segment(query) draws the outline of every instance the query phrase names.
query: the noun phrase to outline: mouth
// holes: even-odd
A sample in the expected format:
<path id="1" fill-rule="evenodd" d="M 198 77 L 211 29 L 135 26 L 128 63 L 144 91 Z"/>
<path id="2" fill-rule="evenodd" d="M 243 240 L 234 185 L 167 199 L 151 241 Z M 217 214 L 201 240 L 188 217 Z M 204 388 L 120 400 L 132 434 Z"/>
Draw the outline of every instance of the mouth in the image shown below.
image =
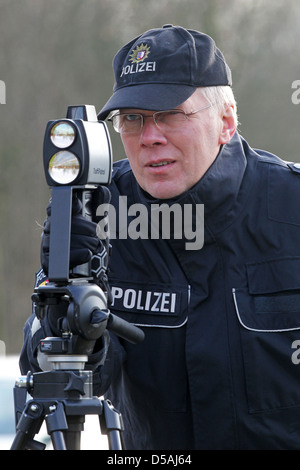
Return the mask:
<path id="1" fill-rule="evenodd" d="M 176 160 L 172 160 L 169 158 L 165 159 L 161 158 L 160 159 L 156 158 L 157 159 L 152 158 L 146 165 L 146 167 L 154 172 L 163 172 L 167 170 L 176 163 Z"/>
<path id="2" fill-rule="evenodd" d="M 160 161 L 162 162 L 154 163 L 150 163 L 149 166 L 154 168 L 156 167 L 160 167 L 169 165 L 173 163 L 172 161 Z"/>

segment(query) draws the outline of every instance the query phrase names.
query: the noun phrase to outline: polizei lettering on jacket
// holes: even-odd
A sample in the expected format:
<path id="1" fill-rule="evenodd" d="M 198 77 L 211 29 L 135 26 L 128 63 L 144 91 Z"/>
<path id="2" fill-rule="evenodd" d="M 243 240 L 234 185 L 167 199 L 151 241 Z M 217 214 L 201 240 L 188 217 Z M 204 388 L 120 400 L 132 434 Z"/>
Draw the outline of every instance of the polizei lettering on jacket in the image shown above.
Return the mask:
<path id="1" fill-rule="evenodd" d="M 125 76 L 123 75 L 134 74 L 140 72 L 151 72 L 155 71 L 156 65 L 156 61 L 153 62 L 149 61 L 151 62 L 147 62 L 135 63 L 130 65 L 126 65 L 126 66 L 122 68 L 122 71 L 120 77 Z"/>
<path id="2" fill-rule="evenodd" d="M 113 299 L 112 308 L 116 308 L 122 310 L 142 311 L 156 314 L 175 314 L 176 308 L 176 300 L 177 294 L 174 292 L 161 292 L 153 290 L 153 291 L 141 289 L 126 288 L 126 289 L 120 287 L 112 286 L 111 291 Z"/>

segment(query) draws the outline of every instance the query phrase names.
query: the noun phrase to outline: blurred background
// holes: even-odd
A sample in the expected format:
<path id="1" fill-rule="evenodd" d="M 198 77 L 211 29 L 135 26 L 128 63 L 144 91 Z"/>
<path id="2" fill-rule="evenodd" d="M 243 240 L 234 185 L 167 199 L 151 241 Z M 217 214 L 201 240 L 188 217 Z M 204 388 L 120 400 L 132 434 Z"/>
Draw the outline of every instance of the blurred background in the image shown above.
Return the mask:
<path id="1" fill-rule="evenodd" d="M 0 97 L 0 234 L 0 354 L 18 354 L 22 345 L 24 324 L 31 311 L 31 298 L 35 273 L 39 268 L 39 255 L 41 230 L 50 193 L 45 181 L 42 160 L 42 149 L 45 126 L 48 120 L 65 117 L 67 105 L 94 104 L 98 112 L 111 93 L 113 78 L 111 63 L 114 54 L 125 43 L 146 30 L 168 23 L 202 31 L 212 36 L 224 54 L 232 70 L 234 84 L 233 88 L 237 99 L 241 133 L 253 147 L 268 150 L 287 160 L 300 161 L 299 141 L 300 129 L 300 106 L 292 102 L 293 89 L 291 84 L 300 79 L 299 51 L 300 47 L 300 1 L 294 0 L 150 0 L 0 0 L 0 78 L 2 85 Z M 111 132 L 115 160 L 124 157 L 119 138 Z"/>

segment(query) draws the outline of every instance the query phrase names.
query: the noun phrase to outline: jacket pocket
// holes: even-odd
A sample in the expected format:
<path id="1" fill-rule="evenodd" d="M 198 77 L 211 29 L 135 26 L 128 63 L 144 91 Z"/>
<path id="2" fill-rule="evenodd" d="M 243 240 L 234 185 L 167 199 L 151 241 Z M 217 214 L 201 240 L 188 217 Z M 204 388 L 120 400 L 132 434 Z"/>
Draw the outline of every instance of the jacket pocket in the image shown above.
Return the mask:
<path id="1" fill-rule="evenodd" d="M 233 289 L 233 295 L 237 316 L 241 327 L 241 337 L 249 410 L 252 413 L 300 405 L 300 258 L 285 258 L 257 263 L 246 264 L 248 287 Z"/>

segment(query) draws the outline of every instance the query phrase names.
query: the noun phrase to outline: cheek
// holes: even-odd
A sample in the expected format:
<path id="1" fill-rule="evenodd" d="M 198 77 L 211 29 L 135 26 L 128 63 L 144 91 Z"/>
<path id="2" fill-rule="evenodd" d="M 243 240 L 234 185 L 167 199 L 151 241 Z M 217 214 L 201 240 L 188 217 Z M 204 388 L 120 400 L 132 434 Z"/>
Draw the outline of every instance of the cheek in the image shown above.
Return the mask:
<path id="1" fill-rule="evenodd" d="M 124 150 L 132 168 L 134 169 L 135 167 L 138 168 L 138 164 L 137 166 L 138 160 L 138 148 L 135 142 L 127 136 L 128 137 L 122 138 L 121 138 Z"/>
<path id="2" fill-rule="evenodd" d="M 127 136 L 127 138 L 121 135 L 121 139 L 126 155 L 128 154 L 132 145 L 130 145 L 130 140 Z"/>
<path id="3" fill-rule="evenodd" d="M 193 183 L 197 182 L 201 178 L 211 165 L 215 159 L 219 151 L 219 146 L 217 140 L 216 133 L 213 132 L 211 128 L 207 128 L 207 132 L 204 128 L 204 132 L 199 133 L 199 138 L 194 145 L 189 146 L 185 154 L 184 165 L 184 170 L 186 174 L 190 177 Z"/>

